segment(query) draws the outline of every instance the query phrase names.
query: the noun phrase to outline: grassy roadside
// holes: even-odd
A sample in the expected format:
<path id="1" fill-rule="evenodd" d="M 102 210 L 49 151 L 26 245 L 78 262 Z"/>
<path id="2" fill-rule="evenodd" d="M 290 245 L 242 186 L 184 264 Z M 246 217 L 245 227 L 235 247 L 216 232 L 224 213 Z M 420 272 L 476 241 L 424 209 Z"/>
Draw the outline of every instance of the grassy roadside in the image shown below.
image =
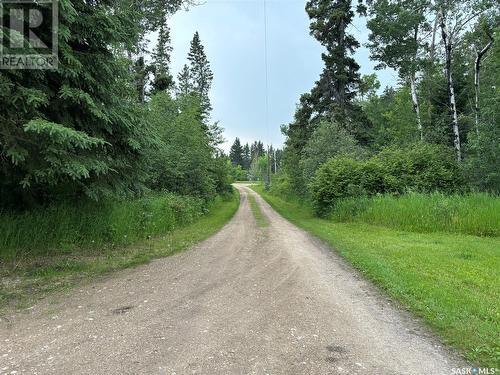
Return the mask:
<path id="1" fill-rule="evenodd" d="M 205 214 L 189 224 L 181 225 L 172 230 L 166 231 L 163 235 L 121 246 L 104 246 L 96 248 L 83 248 L 68 254 L 60 253 L 53 255 L 41 255 L 19 260 L 17 264 L 0 264 L 0 311 L 10 306 L 21 308 L 27 306 L 37 299 L 50 292 L 70 287 L 78 283 L 113 271 L 131 267 L 148 262 L 153 259 L 168 256 L 185 249 L 198 242 L 207 238 L 219 230 L 235 213 L 239 205 L 239 195 L 235 189 L 231 196 L 225 199 L 219 198 L 212 203 Z"/>
<path id="2" fill-rule="evenodd" d="M 417 315 L 423 318 L 446 343 L 456 348 L 469 360 L 482 367 L 500 367 L 500 314 L 498 302 L 500 298 L 500 241 L 499 237 L 485 238 L 460 234 L 436 233 L 418 233 L 359 223 L 340 223 L 314 217 L 311 208 L 296 201 L 285 201 L 264 191 L 261 186 L 251 186 L 282 216 L 327 242 L 364 274 L 382 288 L 393 298 Z"/>

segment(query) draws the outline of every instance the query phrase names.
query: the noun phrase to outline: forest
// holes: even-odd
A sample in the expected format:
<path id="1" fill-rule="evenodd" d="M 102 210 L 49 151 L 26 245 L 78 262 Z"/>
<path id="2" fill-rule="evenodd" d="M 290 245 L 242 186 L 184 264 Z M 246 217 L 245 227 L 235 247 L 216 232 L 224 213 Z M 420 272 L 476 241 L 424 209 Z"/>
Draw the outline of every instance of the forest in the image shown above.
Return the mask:
<path id="1" fill-rule="evenodd" d="M 156 308 L 141 312 L 157 323 L 129 331 L 167 341 L 163 356 L 189 352 L 203 343 L 184 368 L 196 373 L 194 359 L 209 358 L 208 366 L 220 359 L 225 366 L 251 347 L 260 354 L 271 343 L 285 354 L 264 353 L 263 357 L 275 356 L 278 371 L 308 373 L 336 366 L 347 357 L 370 353 L 359 366 L 367 366 L 378 374 L 406 373 L 389 361 L 412 354 L 411 366 L 426 366 L 413 348 L 397 351 L 392 345 L 428 339 L 432 334 L 421 333 L 395 312 L 389 320 L 407 328 L 404 334 L 384 325 L 386 312 L 401 308 L 423 321 L 441 341 L 426 341 L 418 348 L 431 347 L 432 356 L 448 345 L 468 362 L 492 367 L 499 366 L 498 319 L 500 207 L 500 10 L 495 0 L 303 0 L 311 38 L 322 46 L 322 71 L 310 90 L 299 96 L 287 124 L 273 124 L 283 135 L 284 143 L 271 145 L 270 139 L 234 138 L 226 150 L 223 125 L 214 116 L 212 91 L 215 77 L 202 32 L 193 33 L 180 73 L 173 75 L 171 19 L 175 14 L 204 4 L 195 0 L 58 0 L 58 69 L 0 69 L 0 324 L 4 309 L 28 310 L 51 291 L 66 291 L 85 280 L 91 285 L 88 300 L 109 292 L 92 284 L 100 276 L 139 265 L 146 267 L 132 274 L 119 274 L 123 281 L 103 304 L 101 321 L 87 320 L 103 330 L 137 322 L 128 319 L 153 299 Z M 26 54 L 37 52 L 29 36 L 13 32 L 1 23 L 2 54 L 21 44 Z M 52 13 L 49 2 L 2 2 L 2 17 L 34 9 L 45 17 Z M 364 75 L 354 54 L 365 46 L 377 68 Z M 350 327 L 339 322 L 351 322 L 352 354 L 331 340 Z M 286 356 L 309 339 L 315 363 L 303 361 L 303 352 L 291 361 Z M 382 87 L 377 70 L 391 69 L 398 76 L 395 86 Z M 144 288 L 132 298 L 129 290 L 152 281 L 161 293 L 143 298 Z M 367 22 L 368 42 L 362 46 L 353 21 Z M 127 339 L 122 350 L 143 355 L 133 337 Z M 153 362 L 150 358 L 125 370 L 139 373 Z M 107 305 L 118 295 L 122 302 L 140 298 L 121 307 Z M 38 31 L 43 40 L 51 34 L 50 25 L 43 24 Z M 246 352 L 240 363 L 249 363 L 259 356 Z M 249 333 L 258 333 L 256 348 L 249 346 Z M 61 335 L 53 342 L 70 337 L 70 343 L 92 341 Z M 381 342 L 385 345 L 379 358 L 370 357 Z M 218 357 L 226 343 L 238 345 L 239 352 L 232 347 Z M 190 248 L 183 257 L 166 257 Z M 330 337 L 318 337 L 324 326 Z M 159 257 L 163 263 L 143 265 Z M 298 340 L 281 345 L 283 337 Z M 181 312 L 176 320 L 167 314 Z"/>
<path id="2" fill-rule="evenodd" d="M 446 193 L 487 192 L 495 194 L 500 191 L 499 81 L 500 48 L 498 44 L 499 22 L 498 6 L 489 1 L 370 1 L 354 9 L 350 1 L 318 1 L 307 2 L 306 10 L 311 20 L 310 33 L 326 48 L 323 54 L 324 68 L 313 89 L 300 97 L 293 122 L 281 127 L 286 139 L 282 163 L 282 172 L 276 187 L 312 200 L 318 212 L 330 211 L 338 199 L 356 196 L 441 191 Z M 367 17 L 369 36 L 368 49 L 378 68 L 393 68 L 399 76 L 399 86 L 381 89 L 376 73 L 362 76 L 353 54 L 360 45 L 350 30 L 355 13 Z"/>

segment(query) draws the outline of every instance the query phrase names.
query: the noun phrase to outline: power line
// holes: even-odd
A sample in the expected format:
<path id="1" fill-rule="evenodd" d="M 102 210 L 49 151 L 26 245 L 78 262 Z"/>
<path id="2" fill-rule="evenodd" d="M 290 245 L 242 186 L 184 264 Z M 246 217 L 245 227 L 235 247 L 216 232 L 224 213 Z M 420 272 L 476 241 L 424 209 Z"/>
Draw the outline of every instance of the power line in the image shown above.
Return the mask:
<path id="1" fill-rule="evenodd" d="M 270 152 L 270 141 L 269 118 L 269 95 L 268 90 L 269 86 L 268 81 L 268 51 L 267 47 L 268 43 L 267 16 L 267 7 L 266 0 L 263 0 L 264 18 L 264 43 L 265 77 L 265 121 L 267 133 L 267 169 L 267 180 L 266 187 L 270 184 L 271 172 L 270 174 L 271 169 L 270 160 L 271 157 Z"/>

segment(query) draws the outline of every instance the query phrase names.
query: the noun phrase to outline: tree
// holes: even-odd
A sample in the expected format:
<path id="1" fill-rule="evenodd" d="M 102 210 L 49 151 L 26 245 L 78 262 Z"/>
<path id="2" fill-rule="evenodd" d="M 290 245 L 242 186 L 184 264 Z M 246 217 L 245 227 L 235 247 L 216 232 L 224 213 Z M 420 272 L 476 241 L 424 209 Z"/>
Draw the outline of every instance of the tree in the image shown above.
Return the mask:
<path id="1" fill-rule="evenodd" d="M 306 5 L 306 10 L 311 20 L 310 27 L 310 32 L 327 50 L 322 55 L 325 66 L 310 98 L 314 101 L 313 107 L 321 114 L 333 115 L 341 121 L 353 111 L 357 110 L 352 103 L 360 82 L 359 67 L 352 56 L 359 43 L 347 30 L 352 21 L 354 14 L 351 8 L 351 0 L 309 0 Z"/>
<path id="2" fill-rule="evenodd" d="M 258 158 L 264 155 L 265 153 L 264 144 L 260 141 L 255 141 L 250 147 L 250 151 L 252 160 L 256 158 Z"/>
<path id="3" fill-rule="evenodd" d="M 479 135 L 480 107 L 479 101 L 480 95 L 480 74 L 482 61 L 493 45 L 494 41 L 493 34 L 492 25 L 488 23 L 486 17 L 482 17 L 478 23 L 475 32 L 473 33 L 477 35 L 474 45 L 475 58 L 474 63 L 474 84 L 475 98 L 474 102 L 475 122 L 475 127 L 477 135 Z"/>
<path id="4" fill-rule="evenodd" d="M 187 96 L 173 100 L 165 90 L 153 96 L 148 120 L 155 128 L 159 136 L 159 146 L 152 151 L 153 169 L 152 187 L 157 190 L 164 189 L 182 194 L 197 195 L 205 197 L 211 197 L 216 191 L 214 177 L 211 172 L 214 164 L 213 152 L 199 115 L 201 110 L 199 101 L 196 96 Z"/>
<path id="5" fill-rule="evenodd" d="M 330 122 L 322 121 L 309 140 L 304 150 L 303 157 L 301 160 L 301 165 L 304 175 L 304 180 L 309 183 L 319 167 L 329 159 L 335 156 L 344 155 L 358 156 L 363 154 L 363 150 L 358 145 L 353 136 L 337 124 Z"/>
<path id="6" fill-rule="evenodd" d="M 231 161 L 234 166 L 243 166 L 243 149 L 240 142 L 239 138 L 236 138 L 232 146 L 231 147 L 229 157 Z"/>
<path id="7" fill-rule="evenodd" d="M 144 66 L 145 56 L 148 52 L 147 47 L 148 41 L 146 38 L 149 33 L 153 31 L 159 30 L 163 27 L 166 31 L 168 29 L 167 22 L 168 17 L 176 12 L 183 7 L 188 7 L 196 3 L 192 0 L 123 0 L 116 3 L 113 10 L 117 15 L 126 14 L 123 20 L 129 23 L 135 30 L 135 35 L 127 40 L 124 44 L 126 47 L 126 52 L 131 63 L 131 69 L 135 74 L 135 83 L 140 103 L 144 103 L 146 89 L 150 71 Z"/>
<path id="8" fill-rule="evenodd" d="M 398 71 L 400 76 L 409 83 L 413 107 L 416 117 L 417 128 L 420 134 L 420 140 L 424 138 L 419 102 L 417 92 L 416 75 L 421 65 L 421 55 L 425 46 L 421 35 L 430 28 L 426 15 L 430 4 L 428 0 L 403 0 L 399 1 L 381 0 L 375 0 L 370 3 L 370 14 L 372 18 L 366 23 L 370 30 L 369 45 L 371 56 L 380 62 L 377 68 L 390 67 Z"/>
<path id="9" fill-rule="evenodd" d="M 471 21 L 475 19 L 491 6 L 490 1 L 472 0 L 464 0 L 460 2 L 449 0 L 438 0 L 435 5 L 435 9 L 439 16 L 439 25 L 444 51 L 444 68 L 447 86 L 448 101 L 453 133 L 453 143 L 458 162 L 462 160 L 462 153 L 460 135 L 460 127 L 457 106 L 457 101 L 455 91 L 453 70 L 454 66 L 453 61 L 453 52 L 462 39 L 467 28 Z"/>
<path id="10" fill-rule="evenodd" d="M 60 9 L 59 20 L 60 39 L 59 50 L 60 63 L 57 70 L 3 70 L 0 79 L 3 89 L 0 93 L 1 122 L 0 141 L 0 156 L 2 167 L 0 173 L 0 189 L 2 193 L 2 201 L 22 202 L 26 205 L 54 200 L 56 196 L 80 197 L 84 194 L 96 199 L 105 195 L 125 195 L 143 191 L 145 179 L 144 154 L 151 147 L 152 137 L 150 126 L 142 120 L 141 110 L 137 105 L 136 91 L 131 83 L 130 66 L 123 58 L 124 50 L 114 54 L 115 49 L 137 39 L 137 27 L 129 21 L 137 18 L 134 9 L 115 9 L 110 12 L 108 4 L 99 2 L 75 2 Z M 50 35 L 45 24 L 40 28 Z M 48 11 L 41 4 L 40 11 Z"/>
<path id="11" fill-rule="evenodd" d="M 209 93 L 213 78 L 213 74 L 198 33 L 197 31 L 193 37 L 188 55 L 188 60 L 190 64 L 189 70 L 194 92 L 199 96 L 202 110 L 202 114 L 205 122 L 209 119 L 212 108 L 209 97 Z"/>
<path id="12" fill-rule="evenodd" d="M 380 82 L 377 77 L 378 76 L 375 73 L 367 75 L 362 75 L 359 87 L 359 94 L 361 98 L 362 102 L 366 98 L 370 98 L 371 96 L 375 95 L 377 91 L 380 87 Z"/>
<path id="13" fill-rule="evenodd" d="M 247 142 L 243 147 L 242 156 L 243 160 L 243 164 L 242 165 L 243 169 L 248 170 L 250 167 L 251 161 L 251 157 L 250 148 Z"/>
<path id="14" fill-rule="evenodd" d="M 191 94 L 194 90 L 194 86 L 192 80 L 190 71 L 189 66 L 185 64 L 182 69 L 179 73 L 177 77 L 178 82 L 177 85 L 177 95 L 179 96 L 183 96 Z"/>
<path id="15" fill-rule="evenodd" d="M 157 45 L 153 54 L 153 64 L 154 79 L 152 83 L 152 93 L 160 91 L 168 90 L 172 87 L 174 83 L 172 75 L 170 73 L 170 54 L 172 50 L 170 43 L 170 30 L 167 24 L 161 24 L 160 26 Z"/>

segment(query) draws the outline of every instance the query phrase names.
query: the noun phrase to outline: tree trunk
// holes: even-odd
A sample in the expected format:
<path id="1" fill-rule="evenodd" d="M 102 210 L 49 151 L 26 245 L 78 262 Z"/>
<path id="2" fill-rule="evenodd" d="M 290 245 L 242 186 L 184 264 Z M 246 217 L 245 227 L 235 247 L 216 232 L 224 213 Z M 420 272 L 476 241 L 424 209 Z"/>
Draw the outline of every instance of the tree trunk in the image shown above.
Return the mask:
<path id="1" fill-rule="evenodd" d="M 475 88 L 475 126 L 477 135 L 479 135 L 479 129 L 480 109 L 479 105 L 480 83 L 480 73 L 481 61 L 484 56 L 491 47 L 493 43 L 492 37 L 490 35 L 490 42 L 480 51 L 476 51 L 475 68 L 474 84 Z"/>
<path id="2" fill-rule="evenodd" d="M 460 162 L 462 158 L 461 155 L 461 149 L 458 117 L 456 105 L 456 99 L 454 89 L 451 68 L 452 60 L 452 42 L 451 38 L 448 34 L 446 29 L 444 12 L 442 12 L 440 25 L 443 43 L 445 48 L 445 74 L 447 82 L 447 89 L 450 111 L 452 119 L 453 141 L 457 159 Z"/>
<path id="3" fill-rule="evenodd" d="M 435 56 L 435 44 L 437 31 L 439 23 L 439 15 L 436 16 L 433 26 L 431 43 L 429 53 L 429 59 L 427 69 L 427 115 L 429 124 L 432 124 L 432 91 L 430 81 L 430 77 L 433 75 Z"/>
<path id="4" fill-rule="evenodd" d="M 410 76 L 410 84 L 411 94 L 413 105 L 413 109 L 415 113 L 417 122 L 417 128 L 419 132 L 421 141 L 424 139 L 420 113 L 420 109 L 418 99 L 416 88 L 415 77 L 414 73 L 413 72 Z"/>

